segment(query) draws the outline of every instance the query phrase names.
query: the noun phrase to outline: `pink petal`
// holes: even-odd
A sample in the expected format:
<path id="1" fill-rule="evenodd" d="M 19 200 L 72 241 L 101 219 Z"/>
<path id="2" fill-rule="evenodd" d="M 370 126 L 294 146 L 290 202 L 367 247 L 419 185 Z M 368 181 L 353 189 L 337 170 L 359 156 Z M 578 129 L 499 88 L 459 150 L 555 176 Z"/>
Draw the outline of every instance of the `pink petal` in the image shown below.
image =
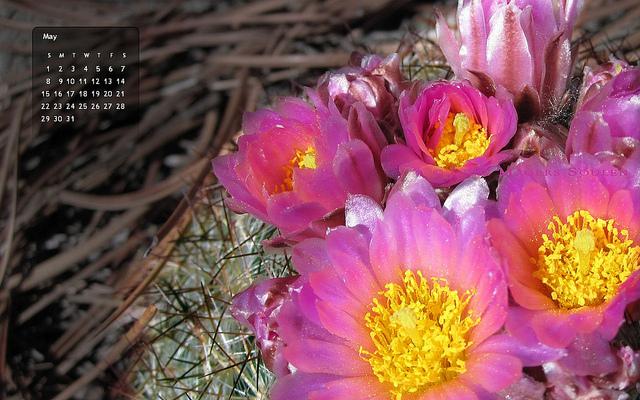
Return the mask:
<path id="1" fill-rule="evenodd" d="M 316 295 L 321 299 L 328 302 L 341 309 L 346 311 L 355 316 L 359 316 L 369 303 L 370 299 L 365 303 L 360 302 L 347 288 L 343 282 L 343 280 L 332 268 L 328 268 L 321 271 L 315 272 L 310 275 L 309 281 Z"/>
<path id="2" fill-rule="evenodd" d="M 490 392 L 495 393 L 507 387 L 517 381 L 522 376 L 522 365 L 517 358 L 506 354 L 490 353 L 474 353 L 469 355 L 467 362 L 467 371 L 460 377 L 466 382 L 470 384 L 478 385 Z"/>
<path id="3" fill-rule="evenodd" d="M 462 5 L 458 11 L 458 25 L 462 41 L 462 45 L 460 49 L 460 54 L 463 59 L 462 66 L 465 70 L 485 71 L 487 66 L 487 27 L 485 27 L 485 17 L 483 7 L 482 0 L 471 0 Z"/>
<path id="4" fill-rule="evenodd" d="M 242 126 L 244 135 L 252 135 L 275 128 L 282 120 L 280 116 L 272 110 L 261 109 L 254 112 L 248 112 L 243 115 L 243 121 Z"/>
<path id="5" fill-rule="evenodd" d="M 377 378 L 370 376 L 364 376 L 362 377 L 356 377 L 340 379 L 327 383 L 323 389 L 312 392 L 309 397 L 309 400 L 338 400 L 342 399 L 357 400 L 389 400 L 389 390 L 380 383 Z"/>
<path id="6" fill-rule="evenodd" d="M 555 308 L 554 303 L 543 292 L 543 287 L 539 280 L 532 277 L 533 267 L 530 260 L 531 256 L 523 249 L 521 245 L 509 231 L 502 220 L 494 219 L 488 222 L 488 229 L 491 235 L 493 245 L 505 259 L 506 273 L 510 288 L 511 293 L 517 303 L 528 309 L 535 309 L 542 310 Z"/>
<path id="7" fill-rule="evenodd" d="M 518 319 L 517 321 L 509 320 L 509 331 L 513 336 L 506 334 L 498 334 L 491 337 L 478 346 L 474 351 L 492 353 L 502 353 L 511 355 L 519 358 L 524 366 L 538 366 L 546 362 L 553 361 L 558 359 L 566 355 L 566 350 L 554 348 L 545 345 L 539 342 L 534 333 L 528 326 L 528 321 Z M 514 327 L 517 332 L 513 332 Z M 513 309 L 510 309 L 511 314 Z"/>
<path id="8" fill-rule="evenodd" d="M 347 340 L 350 347 L 357 351 L 362 347 L 372 352 L 372 344 L 370 338 L 368 329 L 364 325 L 364 314 L 357 319 L 327 301 L 319 301 L 316 306 L 318 310 L 319 317 L 322 324 L 328 331 L 335 335 Z"/>
<path id="9" fill-rule="evenodd" d="M 307 274 L 327 268 L 330 266 L 330 261 L 326 249 L 326 243 L 324 240 L 316 238 L 310 238 L 296 245 L 292 251 L 292 261 L 297 271 L 303 274 Z"/>
<path id="10" fill-rule="evenodd" d="M 437 13 L 436 27 L 437 39 L 438 44 L 446 58 L 453 71 L 455 76 L 462 77 L 462 70 L 459 52 L 460 52 L 460 45 L 454 34 L 449 27 L 444 17 L 441 13 Z"/>
<path id="11" fill-rule="evenodd" d="M 487 41 L 487 58 L 489 69 L 489 75 L 493 77 L 496 82 L 504 87 L 512 93 L 519 93 L 524 86 L 532 82 L 533 64 L 526 37 L 520 24 L 520 16 L 521 12 L 512 2 L 500 6 L 493 14 L 490 21 L 491 29 Z"/>
<path id="12" fill-rule="evenodd" d="M 284 353 L 287 359 L 292 364 L 300 371 L 310 373 L 319 373 L 332 374 L 346 376 L 361 376 L 370 374 L 371 370 L 370 365 L 359 357 L 358 352 L 351 348 L 340 344 L 331 343 L 319 340 L 307 339 L 301 339 L 287 341 L 287 345 L 284 349 Z"/>
<path id="13" fill-rule="evenodd" d="M 316 128 L 317 132 L 318 118 L 315 112 L 311 106 L 303 100 L 295 97 L 284 97 L 279 100 L 273 110 L 284 117 L 284 118 L 298 121 L 304 125 Z"/>
<path id="14" fill-rule="evenodd" d="M 333 269 L 340 278 L 351 293 L 364 304 L 369 304 L 380 288 L 373 275 L 369 262 L 369 244 L 367 238 L 360 234 L 355 230 L 344 227 L 339 227 L 329 233 L 327 237 L 327 251 L 331 260 Z"/>
<path id="15" fill-rule="evenodd" d="M 605 338 L 611 340 L 616 334 L 625 319 L 624 314 L 625 308 L 630 304 L 640 299 L 640 270 L 636 270 L 618 289 L 618 293 L 605 307 L 602 323 L 599 329 L 600 334 Z"/>
<path id="16" fill-rule="evenodd" d="M 399 196 L 395 196 L 388 202 L 383 223 L 374 231 L 371 244 L 371 263 L 375 274 L 381 285 L 396 281 L 401 275 L 390 281 L 383 280 L 389 275 L 389 271 L 394 272 L 398 267 L 402 269 L 421 270 L 426 276 L 448 278 L 452 281 L 456 281 L 455 271 L 451 269 L 456 266 L 456 251 L 455 235 L 451 226 L 436 210 L 426 208 L 412 209 L 412 204 Z"/>
<path id="17" fill-rule="evenodd" d="M 632 234 L 638 232 L 639 221 L 633 219 L 634 206 L 630 191 L 624 190 L 620 190 L 615 192 L 614 192 L 610 199 L 608 206 L 607 217 L 615 220 L 616 224 L 620 227 L 630 228 Z"/>
<path id="18" fill-rule="evenodd" d="M 519 238 L 522 240 L 529 240 L 541 238 L 542 234 L 547 232 L 547 227 L 548 223 L 557 212 L 549 195 L 547 189 L 537 184 L 531 183 L 523 186 L 523 195 L 520 200 L 521 207 L 525 213 L 528 222 L 531 227 L 532 235 L 527 238 Z"/>
<path id="19" fill-rule="evenodd" d="M 355 103 L 352 108 L 349 117 L 348 122 L 350 134 L 352 138 L 356 138 L 362 140 L 371 150 L 376 160 L 379 160 L 379 156 L 381 151 L 388 143 L 374 116 L 367 110 L 364 104 L 360 103 Z"/>
<path id="20" fill-rule="evenodd" d="M 479 398 L 474 391 L 464 383 L 462 379 L 455 379 L 432 388 L 427 389 L 425 393 L 418 397 L 419 400 L 431 400 L 435 399 L 448 400 L 478 400 Z"/>
<path id="21" fill-rule="evenodd" d="M 537 336 L 542 342 L 552 347 L 563 348 L 573 341 L 577 334 L 582 333 L 590 333 L 597 329 L 602 320 L 602 313 L 595 310 L 592 311 L 588 309 L 574 312 L 551 311 L 541 311 L 536 313 L 531 320 L 531 325 Z"/>
<path id="22" fill-rule="evenodd" d="M 310 393 L 324 388 L 327 383 L 341 378 L 339 376 L 327 374 L 311 374 L 299 372 L 277 379 L 269 394 L 270 400 L 308 400 Z"/>
<path id="23" fill-rule="evenodd" d="M 615 372 L 618 368 L 618 359 L 611 347 L 608 340 L 603 339 L 598 333 L 594 334 L 578 335 L 568 348 L 568 355 L 560 360 L 559 364 L 565 368 L 578 375 L 585 375 L 600 376 Z"/>
<path id="24" fill-rule="evenodd" d="M 278 333 L 285 343 L 296 341 L 307 338 L 325 341 L 331 341 L 336 343 L 343 342 L 340 338 L 331 334 L 318 324 L 314 323 L 305 316 L 298 305 L 294 301 L 283 305 L 276 317 L 278 328 Z"/>
<path id="25" fill-rule="evenodd" d="M 363 141 L 355 139 L 340 145 L 333 161 L 333 173 L 344 190 L 351 194 L 362 194 L 367 195 L 377 200 L 381 200 L 383 191 L 383 184 L 380 179 L 376 169 L 371 151 Z"/>
<path id="26" fill-rule="evenodd" d="M 295 192 L 284 192 L 271 197 L 267 204 L 267 211 L 273 224 L 279 227 L 283 233 L 291 233 L 307 227 L 311 221 L 320 219 L 329 212 L 325 207 L 318 203 L 303 203 L 299 198 Z"/>
<path id="27" fill-rule="evenodd" d="M 420 163 L 421 161 L 411 148 L 402 144 L 392 144 L 383 148 L 381 155 L 381 160 L 382 166 L 386 174 L 393 179 L 397 179 L 400 177 L 401 171 L 400 173 L 401 166 L 411 161 Z"/>
<path id="28" fill-rule="evenodd" d="M 542 105 L 548 110 L 558 101 L 566 89 L 567 81 L 571 72 L 572 61 L 571 42 L 570 44 L 571 36 L 570 32 L 563 32 L 561 31 L 549 40 L 544 55 L 544 65 L 545 69 L 544 80 L 540 92 L 541 99 L 551 99 L 547 103 Z"/>
<path id="29" fill-rule="evenodd" d="M 236 174 L 235 168 L 238 162 L 238 154 L 227 154 L 216 158 L 212 161 L 213 171 L 221 183 L 233 197 L 234 210 L 242 212 L 249 212 L 261 220 L 268 221 L 268 218 L 265 204 L 250 193 L 246 186 L 242 184 L 243 180 Z"/>
<path id="30" fill-rule="evenodd" d="M 608 125 L 604 120 L 601 113 L 583 111 L 577 113 L 571 123 L 566 145 L 566 150 L 567 154 L 583 152 L 596 153 L 602 151 L 612 151 L 612 144 L 611 133 Z"/>

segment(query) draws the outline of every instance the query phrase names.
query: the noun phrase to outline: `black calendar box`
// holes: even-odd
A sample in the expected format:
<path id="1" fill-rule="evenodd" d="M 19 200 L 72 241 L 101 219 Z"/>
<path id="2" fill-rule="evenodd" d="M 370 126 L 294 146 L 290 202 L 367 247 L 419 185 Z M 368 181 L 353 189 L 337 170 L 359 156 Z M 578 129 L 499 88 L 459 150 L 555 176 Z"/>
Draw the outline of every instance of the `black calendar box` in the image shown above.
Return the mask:
<path id="1" fill-rule="evenodd" d="M 39 129 L 55 128 L 65 125 L 80 125 L 92 115 L 99 114 L 106 119 L 117 119 L 137 109 L 139 105 L 139 30 L 134 27 L 35 27 L 32 32 L 32 103 Z"/>

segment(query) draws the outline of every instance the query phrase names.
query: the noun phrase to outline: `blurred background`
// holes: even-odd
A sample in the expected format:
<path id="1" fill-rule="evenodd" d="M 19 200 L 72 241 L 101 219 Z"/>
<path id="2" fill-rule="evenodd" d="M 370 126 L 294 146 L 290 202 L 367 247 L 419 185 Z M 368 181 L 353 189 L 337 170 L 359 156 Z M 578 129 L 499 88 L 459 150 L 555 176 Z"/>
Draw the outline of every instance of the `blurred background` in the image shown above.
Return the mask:
<path id="1" fill-rule="evenodd" d="M 232 216 L 221 201 L 222 194 L 209 167 L 212 157 L 232 149 L 244 112 L 268 105 L 278 96 L 300 93 L 328 69 L 347 65 L 352 52 L 400 53 L 407 78 L 442 77 L 449 73 L 433 41 L 434 8 L 451 15 L 456 2 L 423 2 L 407 0 L 183 0 L 137 1 L 60 0 L 54 1 L 0 0 L 0 267 L 0 399 L 81 399 L 136 398 L 153 399 L 265 398 L 271 378 L 256 353 L 252 341 L 225 312 L 230 298 L 258 278 L 290 273 L 288 254 L 265 254 L 259 244 L 274 231 L 247 216 Z M 72 129 L 40 130 L 31 105 L 32 76 L 31 33 L 35 26 L 132 26 L 140 28 L 139 107 L 113 117 L 98 113 Z M 640 54 L 640 5 L 637 0 L 588 0 L 578 26 L 578 68 L 591 60 L 606 60 L 612 53 L 636 63 Z"/>

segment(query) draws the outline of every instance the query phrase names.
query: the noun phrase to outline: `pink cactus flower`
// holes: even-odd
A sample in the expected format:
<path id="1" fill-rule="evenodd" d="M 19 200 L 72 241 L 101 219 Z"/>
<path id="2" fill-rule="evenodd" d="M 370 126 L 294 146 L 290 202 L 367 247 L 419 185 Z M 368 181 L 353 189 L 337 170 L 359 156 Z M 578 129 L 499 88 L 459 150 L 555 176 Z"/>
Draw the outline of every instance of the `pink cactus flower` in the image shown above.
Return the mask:
<path id="1" fill-rule="evenodd" d="M 571 124 L 566 146 L 567 154 L 585 152 L 610 158 L 614 161 L 622 162 L 640 147 L 640 80 L 640 68 L 631 68 L 619 62 L 604 67 L 595 74 L 588 72 L 585 78 L 585 85 L 582 90 L 583 95 L 575 116 Z"/>
<path id="2" fill-rule="evenodd" d="M 438 42 L 457 79 L 468 79 L 488 95 L 497 94 L 513 98 L 521 117 L 536 117 L 547 113 L 557 104 L 564 93 L 572 65 L 571 38 L 573 27 L 582 5 L 583 0 L 459 0 L 457 15 L 459 38 L 451 31 L 443 17 L 439 15 L 437 23 Z"/>
<path id="3" fill-rule="evenodd" d="M 483 179 L 477 178 L 465 182 L 454 191 L 442 208 L 434 189 L 421 177 L 411 172 L 395 186 L 383 211 L 376 201 L 365 196 L 350 196 L 346 208 L 347 226 L 332 229 L 324 239 L 309 239 L 294 246 L 293 263 L 307 282 L 281 308 L 276 318 L 278 333 L 284 344 L 283 353 L 294 372 L 278 379 L 271 393 L 272 400 L 348 399 L 353 400 L 376 399 L 416 400 L 421 399 L 489 399 L 521 377 L 522 358 L 550 358 L 544 349 L 524 349 L 502 331 L 507 307 L 507 289 L 501 269 L 488 245 L 485 227 L 485 205 L 489 190 Z"/>
<path id="4" fill-rule="evenodd" d="M 348 119 L 343 118 L 334 105 L 313 107 L 299 99 L 285 98 L 278 103 L 274 110 L 263 110 L 246 114 L 243 125 L 243 134 L 238 140 L 238 149 L 236 153 L 220 156 L 213 161 L 213 171 L 231 196 L 227 203 L 235 212 L 247 212 L 279 228 L 284 243 L 293 243 L 305 237 L 324 236 L 327 227 L 342 223 L 344 202 L 349 194 L 364 194 L 381 201 L 386 180 L 377 160 L 382 147 L 386 144 L 386 140 L 372 116 L 361 103 L 354 104 Z"/>
<path id="5" fill-rule="evenodd" d="M 502 255 L 512 297 L 517 305 L 510 309 L 506 325 L 508 331 L 525 343 L 541 343 L 550 347 L 566 349 L 567 355 L 557 362 L 575 374 L 599 376 L 614 372 L 619 364 L 609 344 L 623 322 L 625 306 L 640 298 L 640 187 L 634 185 L 625 172 L 588 154 L 572 156 L 570 162 L 557 158 L 545 161 L 538 157 L 529 158 L 511 167 L 502 177 L 498 187 L 498 205 L 500 217 L 488 222 L 493 244 Z"/>
<path id="6" fill-rule="evenodd" d="M 466 83 L 438 81 L 422 87 L 417 85 L 403 94 L 400 101 L 400 118 L 404 132 L 406 144 L 391 144 L 382 151 L 382 165 L 388 176 L 396 179 L 408 170 L 414 170 L 424 177 L 435 187 L 448 187 L 456 184 L 473 175 L 485 176 L 498 169 L 500 163 L 512 156 L 512 152 L 502 150 L 515 135 L 517 124 L 516 110 L 510 100 L 501 100 L 485 96 L 478 90 Z"/>
<path id="7" fill-rule="evenodd" d="M 332 100 L 344 117 L 348 118 L 352 105 L 361 102 L 374 117 L 389 140 L 401 135 L 400 123 L 398 117 L 398 99 L 403 90 L 407 87 L 407 83 L 400 70 L 400 57 L 395 53 L 385 58 L 375 55 L 362 55 L 354 52 L 349 66 L 338 70 L 329 72 L 321 77 L 315 90 L 309 90 L 308 93 L 315 103 L 327 104 Z"/>

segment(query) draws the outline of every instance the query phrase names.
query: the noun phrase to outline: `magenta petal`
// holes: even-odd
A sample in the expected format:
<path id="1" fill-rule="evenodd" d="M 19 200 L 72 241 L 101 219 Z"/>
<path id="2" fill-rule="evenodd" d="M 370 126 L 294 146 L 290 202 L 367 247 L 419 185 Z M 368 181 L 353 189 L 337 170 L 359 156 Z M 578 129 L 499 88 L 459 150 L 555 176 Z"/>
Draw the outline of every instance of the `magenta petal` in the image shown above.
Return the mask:
<path id="1" fill-rule="evenodd" d="M 578 335 L 567 349 L 568 353 L 567 356 L 559 360 L 559 364 L 563 367 L 578 375 L 583 375 L 602 376 L 613 372 L 618 369 L 618 360 L 608 340 L 603 339 L 598 333 L 593 334 Z"/>
<path id="2" fill-rule="evenodd" d="M 384 171 L 390 177 L 394 179 L 398 179 L 401 173 L 400 170 L 401 165 L 405 164 L 412 161 L 417 162 L 421 162 L 417 155 L 407 146 L 402 144 L 391 144 L 383 149 L 381 153 L 381 160 Z"/>
<path id="3" fill-rule="evenodd" d="M 431 400 L 435 399 L 444 400 L 470 400 L 489 399 L 487 398 L 480 398 L 475 392 L 475 391 L 465 384 L 462 379 L 455 379 L 442 384 L 431 389 L 429 389 L 418 398 L 420 400 Z"/>
<path id="4" fill-rule="evenodd" d="M 631 231 L 631 235 L 638 231 L 639 220 L 634 220 L 634 206 L 631 192 L 626 190 L 619 190 L 614 192 L 609 201 L 607 213 L 606 215 L 610 218 L 614 219 L 619 227 L 626 227 Z"/>
<path id="5" fill-rule="evenodd" d="M 363 321 L 364 319 L 362 315 L 357 319 L 327 301 L 319 301 L 316 305 L 322 325 L 331 333 L 348 341 L 348 345 L 357 351 L 362 347 L 371 351 L 371 342 L 368 331 L 364 326 Z"/>
<path id="6" fill-rule="evenodd" d="M 618 293 L 610 302 L 607 306 L 603 316 L 602 324 L 599 329 L 600 334 L 605 338 L 609 340 L 613 339 L 617 331 L 624 321 L 624 313 L 626 306 L 640 299 L 640 271 L 636 270 L 618 289 Z"/>
<path id="7" fill-rule="evenodd" d="M 272 129 L 282 122 L 280 116 L 271 110 L 261 109 L 254 112 L 248 112 L 243 115 L 243 133 L 246 135 L 253 135 L 263 131 Z"/>
<path id="8" fill-rule="evenodd" d="M 362 235 L 348 228 L 340 227 L 329 233 L 327 237 L 327 250 L 332 263 L 332 267 L 343 282 L 350 292 L 364 304 L 368 304 L 373 298 L 380 288 L 373 275 L 369 262 L 369 251 L 368 240 Z"/>
<path id="9" fill-rule="evenodd" d="M 234 154 L 230 154 L 218 157 L 212 161 L 213 170 L 218 179 L 227 189 L 234 198 L 232 203 L 235 204 L 234 211 L 245 211 L 250 213 L 263 220 L 268 221 L 268 217 L 266 211 L 266 207 L 248 191 L 246 187 L 240 184 L 240 180 L 236 174 L 235 169 L 238 162 L 238 156 Z"/>
<path id="10" fill-rule="evenodd" d="M 378 172 L 376 169 L 371 151 L 363 141 L 355 139 L 340 145 L 333 161 L 333 170 L 338 181 L 347 192 L 351 194 L 363 194 L 378 200 L 382 199 L 383 186 L 378 177 Z"/>
<path id="11" fill-rule="evenodd" d="M 295 192 L 284 192 L 270 198 L 267 204 L 267 211 L 273 224 L 279 227 L 285 234 L 295 232 L 299 226 L 307 225 L 314 220 L 320 219 L 326 214 L 326 210 L 320 203 L 308 203 L 302 202 Z"/>
<path id="12" fill-rule="evenodd" d="M 568 354 L 564 349 L 550 347 L 545 345 L 538 340 L 534 332 L 529 326 L 530 315 L 527 311 L 514 307 L 510 307 L 506 323 L 506 328 L 510 335 L 497 335 L 488 339 L 478 347 L 478 351 L 502 353 L 503 352 L 518 357 L 524 366 L 537 366 L 550 361 L 554 361 Z"/>
<path id="13" fill-rule="evenodd" d="M 293 97 L 283 97 L 276 103 L 275 110 L 276 112 L 286 118 L 297 121 L 307 126 L 318 126 L 318 118 L 312 107 L 307 103 L 301 99 Z"/>
<path id="14" fill-rule="evenodd" d="M 333 268 L 330 267 L 320 271 L 312 273 L 309 277 L 309 281 L 317 297 L 334 305 L 354 316 L 360 316 L 361 312 L 368 303 L 362 303 L 354 296 L 351 293 L 344 284 L 342 278 L 337 274 Z"/>
<path id="15" fill-rule="evenodd" d="M 537 336 L 543 343 L 553 347 L 563 348 L 573 341 L 577 334 L 582 333 L 590 333 L 596 330 L 601 323 L 603 317 L 600 311 L 596 310 L 584 310 L 575 312 L 547 311 L 542 311 L 535 314 L 531 320 L 531 325 Z"/>
<path id="16" fill-rule="evenodd" d="M 402 196 L 395 196 L 389 200 L 385 211 L 384 222 L 377 227 L 372 236 L 371 251 L 371 264 L 378 281 L 383 285 L 389 282 L 393 282 L 401 276 L 397 271 L 399 267 L 412 270 L 421 270 L 425 275 L 446 278 L 453 282 L 457 280 L 456 273 L 452 268 L 456 266 L 457 248 L 453 229 L 437 210 L 426 208 L 412 209 L 412 203 Z M 393 279 L 389 280 L 389 274 Z"/>
<path id="17" fill-rule="evenodd" d="M 357 351 L 342 344 L 331 343 L 319 340 L 307 339 L 290 340 L 284 349 L 284 353 L 289 362 L 294 365 L 296 369 L 303 372 L 332 374 L 344 376 L 360 376 L 369 374 L 371 370 L 370 365 L 360 358 Z"/>
<path id="18" fill-rule="evenodd" d="M 327 383 L 323 389 L 312 392 L 309 397 L 309 400 L 338 400 L 342 399 L 357 400 L 385 400 L 389 399 L 389 392 L 374 376 L 364 376 L 362 377 L 356 377 L 340 379 Z"/>
<path id="19" fill-rule="evenodd" d="M 497 392 L 507 387 L 517 381 L 522 376 L 522 365 L 516 357 L 504 354 L 492 353 L 474 353 L 469 356 L 467 363 L 467 371 L 460 377 L 466 382 L 478 385 L 490 392 Z"/>
<path id="20" fill-rule="evenodd" d="M 278 379 L 270 392 L 269 396 L 271 400 L 309 400 L 309 394 L 317 390 L 322 390 L 327 383 L 342 378 L 339 376 L 328 374 L 311 374 L 300 372 L 295 373 Z"/>
<path id="21" fill-rule="evenodd" d="M 292 261 L 295 266 L 297 271 L 303 274 L 308 274 L 329 267 L 330 263 L 326 249 L 326 245 L 323 240 L 315 238 L 310 238 L 300 243 L 293 248 Z"/>
<path id="22" fill-rule="evenodd" d="M 363 103 L 355 103 L 350 113 L 348 122 L 350 134 L 354 138 L 362 140 L 371 150 L 374 155 L 379 155 L 382 149 L 387 145 L 387 141 L 375 118 L 367 109 Z"/>
<path id="23" fill-rule="evenodd" d="M 275 316 L 278 327 L 278 333 L 285 343 L 306 338 L 318 340 L 327 341 L 338 343 L 343 342 L 343 340 L 331 334 L 325 329 L 321 327 L 318 319 L 317 323 L 310 320 L 301 309 L 295 301 L 284 304 L 277 315 Z"/>

